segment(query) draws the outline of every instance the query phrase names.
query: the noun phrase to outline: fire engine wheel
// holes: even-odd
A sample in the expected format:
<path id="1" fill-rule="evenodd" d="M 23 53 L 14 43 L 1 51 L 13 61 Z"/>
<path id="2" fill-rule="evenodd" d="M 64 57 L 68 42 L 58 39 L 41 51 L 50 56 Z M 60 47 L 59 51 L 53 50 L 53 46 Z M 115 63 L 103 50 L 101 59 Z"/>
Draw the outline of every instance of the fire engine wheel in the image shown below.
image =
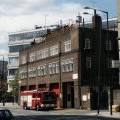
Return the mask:
<path id="1" fill-rule="evenodd" d="M 27 106 L 24 106 L 23 109 L 26 110 L 27 110 Z"/>
<path id="2" fill-rule="evenodd" d="M 39 111 L 40 107 L 39 105 L 36 105 L 36 111 Z"/>

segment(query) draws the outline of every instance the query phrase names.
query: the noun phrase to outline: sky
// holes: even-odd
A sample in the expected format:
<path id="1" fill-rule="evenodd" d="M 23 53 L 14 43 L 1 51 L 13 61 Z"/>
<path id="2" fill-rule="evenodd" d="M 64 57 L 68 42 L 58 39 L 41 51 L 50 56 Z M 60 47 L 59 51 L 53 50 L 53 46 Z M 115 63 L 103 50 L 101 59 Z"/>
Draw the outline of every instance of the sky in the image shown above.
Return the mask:
<path id="1" fill-rule="evenodd" d="M 34 29 L 35 25 L 42 26 L 54 24 L 59 24 L 61 19 L 65 25 L 71 21 L 72 22 L 76 20 L 76 16 L 79 14 L 84 17 L 85 21 L 90 20 L 91 16 L 89 15 L 83 15 L 82 13 L 87 11 L 84 9 L 82 9 L 86 6 L 93 7 L 100 10 L 107 11 L 109 14 L 109 18 L 112 18 L 117 17 L 117 0 L 0 0 L 0 55 L 4 55 L 7 56 L 8 54 L 8 34 L 12 32 L 22 31 L 25 30 L 29 30 Z M 102 17 L 103 19 L 107 18 L 105 16 L 107 15 L 100 13 L 99 13 Z M 90 13 L 93 13 L 93 10 L 89 10 Z"/>

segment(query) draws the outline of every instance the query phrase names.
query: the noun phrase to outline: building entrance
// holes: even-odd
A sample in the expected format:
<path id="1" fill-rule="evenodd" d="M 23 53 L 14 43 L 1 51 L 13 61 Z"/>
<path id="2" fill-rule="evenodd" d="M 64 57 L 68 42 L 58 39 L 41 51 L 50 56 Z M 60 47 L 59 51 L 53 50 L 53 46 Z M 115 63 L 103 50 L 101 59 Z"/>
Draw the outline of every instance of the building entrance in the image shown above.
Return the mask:
<path id="1" fill-rule="evenodd" d="M 74 86 L 73 82 L 67 82 L 63 83 L 63 87 L 62 85 L 63 89 L 63 108 L 74 108 L 74 89 L 73 84 Z"/>
<path id="2" fill-rule="evenodd" d="M 104 88 L 100 88 L 100 92 L 99 96 L 100 106 L 99 105 L 100 109 L 104 110 L 102 109 L 108 109 L 108 91 L 103 89 Z M 91 109 L 92 109 L 96 110 L 97 108 L 98 92 L 97 90 L 92 90 L 91 93 L 92 93 L 91 96 Z"/>

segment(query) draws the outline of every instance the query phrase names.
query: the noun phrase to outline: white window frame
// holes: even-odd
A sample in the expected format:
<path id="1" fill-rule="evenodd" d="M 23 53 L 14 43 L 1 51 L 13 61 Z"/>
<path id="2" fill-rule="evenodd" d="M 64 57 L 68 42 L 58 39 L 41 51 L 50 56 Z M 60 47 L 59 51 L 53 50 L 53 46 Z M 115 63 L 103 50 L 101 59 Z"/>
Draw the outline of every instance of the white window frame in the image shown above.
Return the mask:
<path id="1" fill-rule="evenodd" d="M 49 74 L 52 74 L 52 64 L 49 64 L 48 66 L 49 70 Z"/>
<path id="2" fill-rule="evenodd" d="M 30 67 L 28 70 L 28 74 L 29 78 L 37 76 L 36 75 L 36 69 L 34 67 Z"/>
<path id="3" fill-rule="evenodd" d="M 26 56 L 22 56 L 22 64 L 24 64 L 28 61 L 27 60 Z"/>
<path id="4" fill-rule="evenodd" d="M 33 71 L 33 77 L 36 77 L 36 68 L 34 66 Z"/>
<path id="5" fill-rule="evenodd" d="M 36 55 L 36 53 L 34 52 L 32 53 L 30 53 L 29 58 L 30 58 L 30 62 L 31 62 L 35 61 Z"/>
<path id="6" fill-rule="evenodd" d="M 74 63 L 73 59 L 66 59 L 68 60 L 63 60 L 61 64 L 62 66 L 62 72 L 72 72 L 74 69 Z"/>
<path id="7" fill-rule="evenodd" d="M 42 49 L 42 58 L 47 58 L 48 56 L 48 49 L 44 49 L 43 51 Z"/>
<path id="8" fill-rule="evenodd" d="M 42 59 L 42 50 L 38 51 L 37 52 L 36 54 L 37 60 Z"/>
<path id="9" fill-rule="evenodd" d="M 20 74 L 20 79 L 28 78 L 27 77 L 27 69 L 23 68 L 21 68 L 19 72 Z"/>
<path id="10" fill-rule="evenodd" d="M 48 66 L 49 70 L 49 74 L 55 74 L 59 73 L 59 63 L 57 62 L 53 62 L 55 63 L 50 63 Z"/>
<path id="11" fill-rule="evenodd" d="M 9 65 L 12 66 L 18 66 L 19 64 L 19 58 L 17 57 L 9 57 Z"/>
<path id="12" fill-rule="evenodd" d="M 45 76 L 46 74 L 46 65 L 40 65 L 37 70 L 38 76 Z"/>
<path id="13" fill-rule="evenodd" d="M 65 44 L 65 52 L 71 51 L 71 40 L 67 40 L 69 41 L 65 41 L 64 46 Z"/>
<path id="14" fill-rule="evenodd" d="M 50 56 L 53 56 L 58 54 L 59 50 L 58 49 L 58 45 L 53 45 L 55 46 L 50 47 Z"/>

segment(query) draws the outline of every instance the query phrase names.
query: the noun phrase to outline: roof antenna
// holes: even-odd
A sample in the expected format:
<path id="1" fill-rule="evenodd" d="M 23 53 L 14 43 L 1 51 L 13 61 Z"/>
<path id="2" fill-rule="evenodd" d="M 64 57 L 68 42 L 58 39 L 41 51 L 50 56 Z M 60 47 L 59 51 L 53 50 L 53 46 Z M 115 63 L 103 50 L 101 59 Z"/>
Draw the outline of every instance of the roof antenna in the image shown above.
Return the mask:
<path id="1" fill-rule="evenodd" d="M 46 13 L 45 15 L 45 30 L 47 25 L 46 24 L 47 24 L 46 21 L 48 15 Z"/>
<path id="2" fill-rule="evenodd" d="M 60 26 L 62 26 L 62 20 L 60 20 Z"/>
<path id="3" fill-rule="evenodd" d="M 79 24 L 79 27 L 81 22 L 82 22 L 82 18 L 79 12 L 78 13 L 77 19 L 76 22 L 77 23 Z"/>

